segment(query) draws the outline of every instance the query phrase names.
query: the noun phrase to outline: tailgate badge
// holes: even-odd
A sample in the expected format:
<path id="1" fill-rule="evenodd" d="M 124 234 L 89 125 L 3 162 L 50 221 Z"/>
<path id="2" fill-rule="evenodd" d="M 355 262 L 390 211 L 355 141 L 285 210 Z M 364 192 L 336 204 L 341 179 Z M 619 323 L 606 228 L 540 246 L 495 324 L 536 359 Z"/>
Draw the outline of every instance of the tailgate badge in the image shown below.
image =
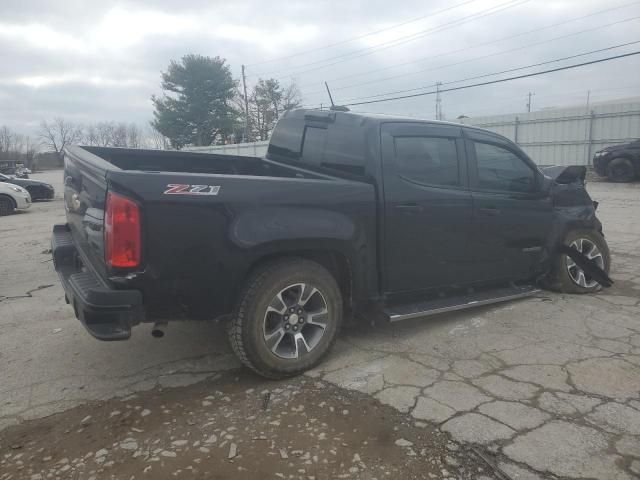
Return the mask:
<path id="1" fill-rule="evenodd" d="M 168 184 L 166 189 L 163 193 L 166 195 L 218 195 L 221 186 L 205 185 L 174 184 Z"/>

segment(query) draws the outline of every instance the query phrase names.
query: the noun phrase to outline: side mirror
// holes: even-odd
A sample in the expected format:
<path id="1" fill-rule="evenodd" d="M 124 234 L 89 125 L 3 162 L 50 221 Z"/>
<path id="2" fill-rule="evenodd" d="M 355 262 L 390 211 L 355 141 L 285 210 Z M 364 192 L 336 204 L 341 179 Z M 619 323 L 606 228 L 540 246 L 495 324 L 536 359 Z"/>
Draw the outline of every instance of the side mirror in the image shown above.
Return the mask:
<path id="1" fill-rule="evenodd" d="M 551 189 L 554 182 L 551 178 L 548 177 L 543 174 L 539 174 L 538 179 L 538 185 L 537 192 L 542 198 L 550 194 Z"/>

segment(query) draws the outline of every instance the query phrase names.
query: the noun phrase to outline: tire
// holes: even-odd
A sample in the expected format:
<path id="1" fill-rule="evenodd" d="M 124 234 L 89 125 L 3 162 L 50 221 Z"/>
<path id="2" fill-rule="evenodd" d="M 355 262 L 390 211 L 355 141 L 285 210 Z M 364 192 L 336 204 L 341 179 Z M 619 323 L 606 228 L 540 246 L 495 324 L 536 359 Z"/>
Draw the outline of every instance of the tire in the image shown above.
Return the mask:
<path id="1" fill-rule="evenodd" d="M 614 158 L 607 164 L 606 171 L 607 177 L 610 181 L 618 183 L 623 183 L 632 181 L 635 176 L 635 172 L 634 167 L 631 161 L 625 158 Z"/>
<path id="2" fill-rule="evenodd" d="M 341 292 L 333 276 L 320 264 L 301 258 L 290 258 L 266 264 L 252 274 L 241 293 L 237 308 L 228 325 L 229 339 L 235 354 L 243 364 L 262 376 L 271 379 L 279 379 L 297 375 L 317 365 L 331 348 L 341 327 L 343 315 L 343 306 Z M 283 299 L 284 304 L 277 299 Z M 320 324 L 326 325 L 321 329 Z"/>
<path id="3" fill-rule="evenodd" d="M 1 198 L 0 196 L 0 216 L 4 216 L 9 215 L 13 213 L 15 209 L 15 206 L 13 202 L 10 198 L 2 196 Z"/>
<path id="4" fill-rule="evenodd" d="M 545 282 L 545 286 L 549 289 L 565 293 L 573 293 L 577 294 L 592 293 L 601 289 L 601 285 L 591 280 L 586 274 L 582 279 L 579 274 L 580 268 L 576 266 L 570 267 L 573 262 L 566 254 L 557 254 L 553 261 L 552 270 Z M 582 243 L 584 252 L 588 254 L 591 249 L 591 245 L 596 247 L 601 257 L 601 262 L 595 257 L 601 268 L 608 274 L 610 270 L 610 252 L 606 241 L 600 232 L 593 230 L 575 230 L 568 233 L 563 243 L 570 246 L 580 249 L 579 245 Z"/>

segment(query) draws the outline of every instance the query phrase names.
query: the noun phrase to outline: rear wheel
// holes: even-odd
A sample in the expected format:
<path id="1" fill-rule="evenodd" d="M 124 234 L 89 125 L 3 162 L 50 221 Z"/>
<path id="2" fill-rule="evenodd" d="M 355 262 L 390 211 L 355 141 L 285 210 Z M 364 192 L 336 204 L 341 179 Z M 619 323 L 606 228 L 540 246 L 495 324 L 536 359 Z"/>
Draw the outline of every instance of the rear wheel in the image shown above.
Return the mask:
<path id="1" fill-rule="evenodd" d="M 567 293 L 590 293 L 600 290 L 601 286 L 594 280 L 568 256 L 564 254 L 558 254 L 555 259 L 552 272 L 547 281 L 547 286 L 551 289 Z M 593 261 L 608 274 L 610 269 L 610 252 L 606 241 L 601 233 L 594 230 L 577 230 L 569 233 L 563 243 L 577 250 Z"/>
<path id="2" fill-rule="evenodd" d="M 4 216 L 12 214 L 15 208 L 13 201 L 10 198 L 6 197 L 0 197 L 0 216 Z"/>
<path id="3" fill-rule="evenodd" d="M 608 179 L 612 181 L 621 183 L 633 180 L 635 173 L 633 165 L 630 160 L 623 158 L 614 158 L 608 163 L 606 171 Z"/>
<path id="4" fill-rule="evenodd" d="M 264 377 L 275 379 L 297 375 L 317 365 L 332 346 L 342 321 L 343 309 L 341 293 L 333 276 L 323 266 L 308 260 L 296 258 L 273 262 L 257 270 L 250 278 L 241 296 L 238 308 L 228 327 L 231 346 L 242 363 Z"/>

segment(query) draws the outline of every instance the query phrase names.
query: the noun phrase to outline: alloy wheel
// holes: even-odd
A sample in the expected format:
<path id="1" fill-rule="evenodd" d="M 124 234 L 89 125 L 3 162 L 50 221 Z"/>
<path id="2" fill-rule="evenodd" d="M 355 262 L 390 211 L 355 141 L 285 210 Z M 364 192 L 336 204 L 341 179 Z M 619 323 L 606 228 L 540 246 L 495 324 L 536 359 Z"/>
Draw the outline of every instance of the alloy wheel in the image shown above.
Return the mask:
<path id="1" fill-rule="evenodd" d="M 602 269 L 604 269 L 604 259 L 602 254 L 596 244 L 591 240 L 584 238 L 580 238 L 573 241 L 570 245 L 570 247 L 585 255 L 589 259 L 594 261 Z M 566 266 L 568 274 L 572 281 L 577 285 L 584 288 L 594 288 L 599 284 L 594 280 L 568 256 L 566 256 Z"/>
<path id="2" fill-rule="evenodd" d="M 308 354 L 319 344 L 327 328 L 329 319 L 329 311 L 327 301 L 321 291 L 312 285 L 304 283 L 297 283 L 289 286 L 281 290 L 272 300 L 266 310 L 263 322 L 263 338 L 269 350 L 278 357 L 286 359 L 296 359 Z"/>

